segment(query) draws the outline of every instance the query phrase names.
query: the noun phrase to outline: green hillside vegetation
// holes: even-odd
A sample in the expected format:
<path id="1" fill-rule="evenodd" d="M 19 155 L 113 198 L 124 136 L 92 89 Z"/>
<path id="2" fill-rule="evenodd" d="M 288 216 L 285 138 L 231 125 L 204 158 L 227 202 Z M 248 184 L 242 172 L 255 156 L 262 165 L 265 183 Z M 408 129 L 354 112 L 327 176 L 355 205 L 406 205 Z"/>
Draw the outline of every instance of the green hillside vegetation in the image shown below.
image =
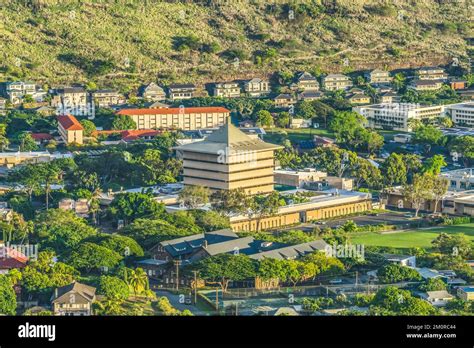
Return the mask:
<path id="1" fill-rule="evenodd" d="M 404 68 L 430 64 L 448 63 L 454 56 L 462 60 L 467 57 L 466 37 L 471 36 L 468 20 L 468 2 L 450 2 L 429 0 L 392 2 L 363 0 L 307 1 L 192 1 L 72 0 L 3 0 L 0 9 L 0 80 L 27 79 L 51 85 L 60 84 L 95 82 L 99 86 L 118 87 L 123 93 L 144 82 L 156 80 L 163 83 L 176 82 L 206 82 L 265 75 L 277 71 L 307 70 L 316 74 L 327 72 L 347 72 L 367 68 Z"/>

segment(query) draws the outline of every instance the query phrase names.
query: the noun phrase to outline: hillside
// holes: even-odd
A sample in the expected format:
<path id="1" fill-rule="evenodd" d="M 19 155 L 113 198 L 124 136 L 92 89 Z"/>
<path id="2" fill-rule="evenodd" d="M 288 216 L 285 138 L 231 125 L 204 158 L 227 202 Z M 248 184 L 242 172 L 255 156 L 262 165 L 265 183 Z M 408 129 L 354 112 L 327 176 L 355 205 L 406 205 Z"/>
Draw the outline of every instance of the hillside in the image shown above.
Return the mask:
<path id="1" fill-rule="evenodd" d="M 351 0 L 323 1 L 275 1 L 271 6 L 268 1 L 188 1 L 74 0 L 3 0 L 0 9 L 0 80 L 13 79 L 28 79 L 50 84 L 62 84 L 93 81 L 98 85 L 120 87 L 122 91 L 135 87 L 140 83 L 157 79 L 162 82 L 206 82 L 267 74 L 274 71 L 306 69 L 316 73 L 331 71 L 349 71 L 379 67 L 394 69 L 447 63 L 454 57 L 465 58 L 467 53 L 465 37 L 472 36 L 472 8 L 468 8 L 469 1 L 458 2 L 425 0 L 409 1 L 373 1 Z"/>

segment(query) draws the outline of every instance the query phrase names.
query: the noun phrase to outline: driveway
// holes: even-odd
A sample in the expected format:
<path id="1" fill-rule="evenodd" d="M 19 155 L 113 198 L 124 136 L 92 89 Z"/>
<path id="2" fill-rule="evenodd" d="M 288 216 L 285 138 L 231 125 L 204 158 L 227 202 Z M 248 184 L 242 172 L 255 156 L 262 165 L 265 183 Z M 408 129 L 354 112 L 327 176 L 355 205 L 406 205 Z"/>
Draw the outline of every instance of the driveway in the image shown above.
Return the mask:
<path id="1" fill-rule="evenodd" d="M 195 315 L 200 316 L 205 316 L 210 315 L 211 312 L 201 310 L 193 304 L 185 304 L 183 299 L 191 298 L 192 302 L 194 300 L 193 296 L 182 294 L 175 294 L 165 290 L 155 290 L 157 297 L 167 297 L 171 305 L 178 310 L 182 311 L 186 309 L 190 311 Z"/>

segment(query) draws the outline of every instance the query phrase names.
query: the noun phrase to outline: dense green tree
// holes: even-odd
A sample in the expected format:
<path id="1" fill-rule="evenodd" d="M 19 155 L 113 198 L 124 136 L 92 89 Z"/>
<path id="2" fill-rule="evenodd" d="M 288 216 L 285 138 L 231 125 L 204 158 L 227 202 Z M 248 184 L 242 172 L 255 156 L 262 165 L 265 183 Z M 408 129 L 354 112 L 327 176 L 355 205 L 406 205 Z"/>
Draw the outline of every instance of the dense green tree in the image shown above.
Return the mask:
<path id="1" fill-rule="evenodd" d="M 247 256 L 242 254 L 235 255 L 231 254 L 222 254 L 206 258 L 198 262 L 193 268 L 199 271 L 199 276 L 209 284 L 218 284 L 221 288 L 223 293 L 227 292 L 227 289 L 230 281 L 242 281 L 254 277 L 256 274 L 256 266 L 254 261 Z"/>
<path id="2" fill-rule="evenodd" d="M 172 239 L 196 233 L 195 231 L 188 229 L 181 229 L 177 228 L 165 220 L 159 219 L 137 219 L 132 223 L 124 227 L 121 233 L 134 239 L 145 249 L 151 248 L 161 241 Z"/>
<path id="3" fill-rule="evenodd" d="M 52 209 L 41 213 L 35 218 L 34 225 L 34 233 L 36 239 L 46 246 L 51 247 L 59 253 L 75 247 L 84 239 L 97 234 L 96 230 L 92 227 L 88 225 L 84 219 L 79 217 L 72 211 L 66 211 L 58 209 Z"/>
<path id="4" fill-rule="evenodd" d="M 279 113 L 278 113 L 275 119 L 275 125 L 278 127 L 282 128 L 286 128 L 289 126 L 291 118 L 290 114 L 287 112 L 281 112 Z"/>
<path id="5" fill-rule="evenodd" d="M 443 232 L 438 235 L 432 242 L 433 247 L 444 255 L 453 256 L 455 257 L 459 255 L 461 257 L 465 259 L 469 257 L 472 250 L 472 244 L 467 236 L 463 234 L 448 234 Z"/>
<path id="6" fill-rule="evenodd" d="M 17 306 L 16 295 L 13 287 L 14 285 L 11 280 L 7 275 L 0 274 L 0 314 L 7 315 L 15 315 Z"/>
<path id="7" fill-rule="evenodd" d="M 426 280 L 419 286 L 419 290 L 422 291 L 426 292 L 431 291 L 435 291 L 446 290 L 447 286 L 447 285 L 442 279 L 438 278 L 431 278 Z"/>
<path id="8" fill-rule="evenodd" d="M 470 165 L 474 159 L 474 137 L 470 136 L 461 136 L 454 139 L 449 143 L 449 147 L 450 151 L 457 153 L 460 158 L 461 156 L 466 167 Z"/>
<path id="9" fill-rule="evenodd" d="M 89 137 L 91 136 L 94 131 L 96 131 L 96 127 L 94 123 L 92 121 L 85 119 L 83 120 L 80 121 L 80 122 L 84 129 L 84 136 Z"/>
<path id="10" fill-rule="evenodd" d="M 110 214 L 116 219 L 123 219 L 126 224 L 138 218 L 150 216 L 161 216 L 164 212 L 164 206 L 156 201 L 151 194 L 145 193 L 120 193 L 116 195 L 109 207 Z"/>
<path id="11" fill-rule="evenodd" d="M 71 266 L 61 262 L 54 262 L 54 253 L 47 251 L 43 251 L 38 253 L 37 259 L 30 262 L 22 271 L 22 284 L 28 293 L 33 294 L 46 294 L 52 291 L 53 288 L 66 285 L 72 282 L 80 274 Z"/>
<path id="12" fill-rule="evenodd" d="M 414 281 L 421 280 L 420 274 L 415 270 L 411 268 L 404 266 L 392 263 L 391 263 L 384 266 L 378 270 L 377 274 L 379 279 L 384 283 L 394 283 L 404 281 Z"/>
<path id="13" fill-rule="evenodd" d="M 127 284 L 121 279 L 114 276 L 110 276 L 104 275 L 100 277 L 98 290 L 98 294 L 103 295 L 110 299 L 126 300 L 129 296 L 129 288 Z"/>
<path id="14" fill-rule="evenodd" d="M 34 151 L 38 149 L 38 147 L 35 141 L 32 137 L 30 132 L 23 132 L 19 134 L 17 139 L 19 143 L 20 149 L 20 151 Z"/>
<path id="15" fill-rule="evenodd" d="M 270 112 L 266 110 L 261 110 L 257 112 L 255 116 L 255 119 L 257 126 L 262 127 L 272 127 L 274 123 L 273 117 L 272 116 Z"/>
<path id="16" fill-rule="evenodd" d="M 112 122 L 112 129 L 117 130 L 133 130 L 137 128 L 135 121 L 133 121 L 132 117 L 131 117 L 127 115 L 121 115 L 119 116 L 115 116 L 115 117 Z"/>
<path id="17" fill-rule="evenodd" d="M 441 130 L 431 125 L 423 126 L 417 128 L 414 133 L 412 138 L 412 142 L 421 144 L 425 145 L 425 149 L 426 153 L 430 152 L 432 146 L 442 144 L 445 138 Z"/>
<path id="18" fill-rule="evenodd" d="M 438 154 L 429 158 L 425 163 L 423 168 L 425 173 L 427 173 L 438 176 L 441 172 L 441 169 L 447 165 L 447 164 L 443 155 Z"/>
<path id="19" fill-rule="evenodd" d="M 106 271 L 111 270 L 118 265 L 118 264 L 124 257 L 112 250 L 94 243 L 84 242 L 79 245 L 76 249 L 71 252 L 70 256 L 67 257 L 68 264 L 87 273 L 93 270 L 98 270 L 105 269 Z"/>
<path id="20" fill-rule="evenodd" d="M 133 256 L 137 256 L 139 257 L 144 256 L 144 252 L 140 245 L 133 239 L 129 237 L 121 235 L 114 234 L 112 235 L 104 235 L 98 238 L 97 239 L 96 243 L 101 246 L 105 247 L 116 252 L 124 257 Z"/>
<path id="21" fill-rule="evenodd" d="M 395 153 L 391 153 L 389 157 L 382 163 L 381 169 L 383 176 L 383 182 L 385 186 L 392 186 L 398 184 L 405 184 L 407 181 L 407 169 L 402 155 Z"/>

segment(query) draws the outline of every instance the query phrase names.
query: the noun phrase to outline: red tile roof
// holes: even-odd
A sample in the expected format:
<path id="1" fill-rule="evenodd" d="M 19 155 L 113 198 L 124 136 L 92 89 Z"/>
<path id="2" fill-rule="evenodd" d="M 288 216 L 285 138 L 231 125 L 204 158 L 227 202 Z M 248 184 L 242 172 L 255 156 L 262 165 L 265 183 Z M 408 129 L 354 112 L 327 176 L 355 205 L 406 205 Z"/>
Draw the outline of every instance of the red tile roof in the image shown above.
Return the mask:
<path id="1" fill-rule="evenodd" d="M 172 108 L 152 109 L 148 108 L 136 109 L 123 109 L 117 112 L 117 115 L 155 115 L 162 114 L 160 115 L 171 114 L 180 114 L 203 113 L 230 113 L 230 110 L 223 107 L 185 107 L 183 108 Z"/>
<path id="2" fill-rule="evenodd" d="M 21 268 L 25 267 L 28 260 L 28 257 L 22 253 L 14 249 L 8 247 L 2 246 L 0 249 L 0 269 L 6 269 Z"/>
<path id="3" fill-rule="evenodd" d="M 151 136 L 152 137 L 156 136 L 162 132 L 155 130 L 127 130 L 122 133 L 122 139 L 126 141 L 133 140 L 135 140 L 141 137 Z"/>
<path id="4" fill-rule="evenodd" d="M 68 114 L 69 115 L 62 115 L 58 116 L 58 121 L 62 126 L 65 130 L 83 130 L 82 126 L 76 118 L 72 115 Z"/>
<path id="5" fill-rule="evenodd" d="M 50 140 L 54 137 L 51 134 L 47 133 L 31 133 L 31 137 L 35 140 L 39 141 L 40 140 Z"/>

